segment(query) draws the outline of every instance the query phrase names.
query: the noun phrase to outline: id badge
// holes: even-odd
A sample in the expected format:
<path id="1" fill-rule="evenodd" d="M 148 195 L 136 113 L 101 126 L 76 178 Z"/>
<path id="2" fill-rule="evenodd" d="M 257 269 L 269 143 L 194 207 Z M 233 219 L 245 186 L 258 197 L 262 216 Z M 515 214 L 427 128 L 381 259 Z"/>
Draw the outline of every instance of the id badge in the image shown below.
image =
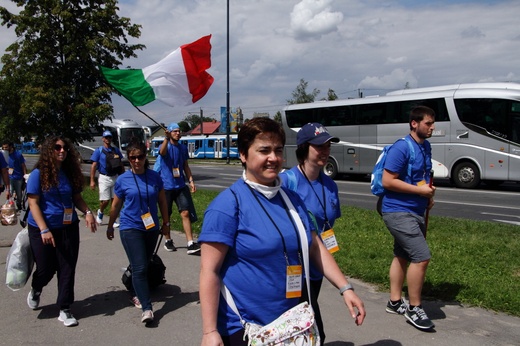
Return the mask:
<path id="1" fill-rule="evenodd" d="M 426 180 L 422 179 L 424 180 L 422 180 L 418 182 L 417 181 L 417 186 L 421 186 L 426 184 Z"/>
<path id="2" fill-rule="evenodd" d="M 8 168 L 8 174 L 11 175 L 13 174 L 14 170 L 14 168 Z"/>
<path id="3" fill-rule="evenodd" d="M 73 209 L 71 208 L 65 208 L 64 211 L 63 220 L 63 224 L 70 224 L 72 223 Z"/>
<path id="4" fill-rule="evenodd" d="M 332 228 L 328 230 L 321 233 L 321 237 L 324 244 L 327 249 L 331 254 L 338 251 L 339 247 L 334 233 L 334 230 Z"/>
<path id="5" fill-rule="evenodd" d="M 172 170 L 174 178 L 179 178 L 180 176 L 180 171 L 178 167 L 174 167 L 173 169 L 172 167 Z"/>
<path id="6" fill-rule="evenodd" d="M 291 265 L 287 266 L 286 289 L 286 298 L 296 298 L 301 297 L 302 293 L 302 265 Z"/>
<path id="7" fill-rule="evenodd" d="M 148 212 L 142 215 L 141 216 L 142 220 L 144 225 L 147 230 L 154 227 L 155 225 L 154 221 L 150 213 L 151 212 Z"/>

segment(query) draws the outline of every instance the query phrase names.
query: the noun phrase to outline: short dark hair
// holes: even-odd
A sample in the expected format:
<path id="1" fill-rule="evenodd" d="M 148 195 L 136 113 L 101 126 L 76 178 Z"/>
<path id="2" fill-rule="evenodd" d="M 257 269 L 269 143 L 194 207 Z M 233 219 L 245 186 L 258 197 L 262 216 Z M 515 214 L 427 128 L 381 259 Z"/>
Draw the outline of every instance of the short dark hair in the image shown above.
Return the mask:
<path id="1" fill-rule="evenodd" d="M 435 119 L 435 114 L 434 110 L 426 106 L 416 106 L 410 111 L 409 122 L 410 130 L 414 130 L 411 124 L 413 120 L 414 121 L 419 123 L 423 120 L 426 115 L 430 116 Z"/>
<path id="2" fill-rule="evenodd" d="M 309 152 L 310 143 L 309 142 L 305 142 L 305 143 L 298 145 L 296 149 L 296 156 L 297 160 L 300 165 L 303 165 L 308 156 Z"/>
<path id="3" fill-rule="evenodd" d="M 147 153 L 147 149 L 145 144 L 143 141 L 136 137 L 132 137 L 129 143 L 126 148 L 127 158 L 129 157 L 132 151 L 137 150 L 141 151 L 142 153 L 146 155 Z M 146 157 L 144 166 L 146 170 L 147 169 L 149 168 L 149 162 L 148 157 Z"/>
<path id="4" fill-rule="evenodd" d="M 261 133 L 271 133 L 278 137 L 285 147 L 286 136 L 281 124 L 274 120 L 266 117 L 258 117 L 248 121 L 242 126 L 238 134 L 237 141 L 237 145 L 239 153 L 244 155 L 247 159 L 247 154 L 248 150 L 254 141 L 257 135 Z"/>

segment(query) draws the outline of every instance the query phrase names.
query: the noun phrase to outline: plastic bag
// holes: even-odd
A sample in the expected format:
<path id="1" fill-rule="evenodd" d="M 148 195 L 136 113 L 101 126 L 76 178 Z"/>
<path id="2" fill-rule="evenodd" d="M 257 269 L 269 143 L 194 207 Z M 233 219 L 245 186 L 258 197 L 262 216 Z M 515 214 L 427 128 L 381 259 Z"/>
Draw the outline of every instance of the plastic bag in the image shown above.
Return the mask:
<path id="1" fill-rule="evenodd" d="M 30 245 L 28 230 L 29 229 L 25 228 L 19 232 L 14 241 L 7 256 L 6 263 L 6 284 L 11 290 L 16 291 L 24 287 L 32 273 L 34 262 Z"/>
<path id="2" fill-rule="evenodd" d="M 6 201 L 6 203 L 1 207 L 0 214 L 0 220 L 3 226 L 4 225 L 14 225 L 18 223 L 17 216 L 16 207 L 12 198 L 11 198 Z"/>

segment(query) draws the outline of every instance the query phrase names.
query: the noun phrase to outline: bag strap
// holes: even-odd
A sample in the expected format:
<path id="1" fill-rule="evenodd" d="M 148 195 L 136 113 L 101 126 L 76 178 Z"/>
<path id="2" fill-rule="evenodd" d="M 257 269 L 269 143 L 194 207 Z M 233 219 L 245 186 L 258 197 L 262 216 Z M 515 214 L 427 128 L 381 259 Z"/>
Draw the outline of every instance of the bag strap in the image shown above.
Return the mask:
<path id="1" fill-rule="evenodd" d="M 302 255 L 304 263 L 304 270 L 307 287 L 308 299 L 311 304 L 310 285 L 309 262 L 308 240 L 305 228 L 297 211 L 285 192 L 281 188 L 279 191 L 286 204 L 289 209 L 290 214 L 294 221 L 297 227 L 300 236 L 300 240 L 302 249 Z M 241 323 L 244 327 L 246 323 L 239 312 L 230 291 L 221 279 L 220 291 L 223 297 L 232 310 L 239 316 Z"/>
<path id="2" fill-rule="evenodd" d="M 163 234 L 161 233 L 156 247 L 154 253 L 154 255 L 156 255 L 161 244 L 163 236 Z"/>

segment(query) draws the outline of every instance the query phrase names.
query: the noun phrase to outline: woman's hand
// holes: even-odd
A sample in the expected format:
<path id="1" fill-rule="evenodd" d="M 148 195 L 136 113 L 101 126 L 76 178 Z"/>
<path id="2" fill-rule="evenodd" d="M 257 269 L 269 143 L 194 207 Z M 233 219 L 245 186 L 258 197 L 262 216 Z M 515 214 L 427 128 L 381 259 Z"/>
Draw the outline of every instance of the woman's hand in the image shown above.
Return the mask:
<path id="1" fill-rule="evenodd" d="M 42 241 L 44 245 L 52 245 L 54 248 L 55 246 L 55 241 L 52 233 L 47 229 L 45 230 L 40 232 Z"/>
<path id="2" fill-rule="evenodd" d="M 85 215 L 86 225 L 87 228 L 90 228 L 91 232 L 94 233 L 97 231 L 97 224 L 93 215 L 92 212 L 90 212 Z"/>
<path id="3" fill-rule="evenodd" d="M 353 290 L 346 290 L 343 294 L 344 301 L 348 308 L 352 317 L 355 321 L 355 325 L 361 326 L 366 316 L 366 312 L 364 307 L 364 303 L 362 301 Z M 356 311 L 357 308 L 357 313 Z"/>
<path id="4" fill-rule="evenodd" d="M 216 329 L 215 330 L 205 333 L 203 333 L 202 342 L 201 341 L 201 346 L 223 346 L 224 344 L 220 335 Z"/>

